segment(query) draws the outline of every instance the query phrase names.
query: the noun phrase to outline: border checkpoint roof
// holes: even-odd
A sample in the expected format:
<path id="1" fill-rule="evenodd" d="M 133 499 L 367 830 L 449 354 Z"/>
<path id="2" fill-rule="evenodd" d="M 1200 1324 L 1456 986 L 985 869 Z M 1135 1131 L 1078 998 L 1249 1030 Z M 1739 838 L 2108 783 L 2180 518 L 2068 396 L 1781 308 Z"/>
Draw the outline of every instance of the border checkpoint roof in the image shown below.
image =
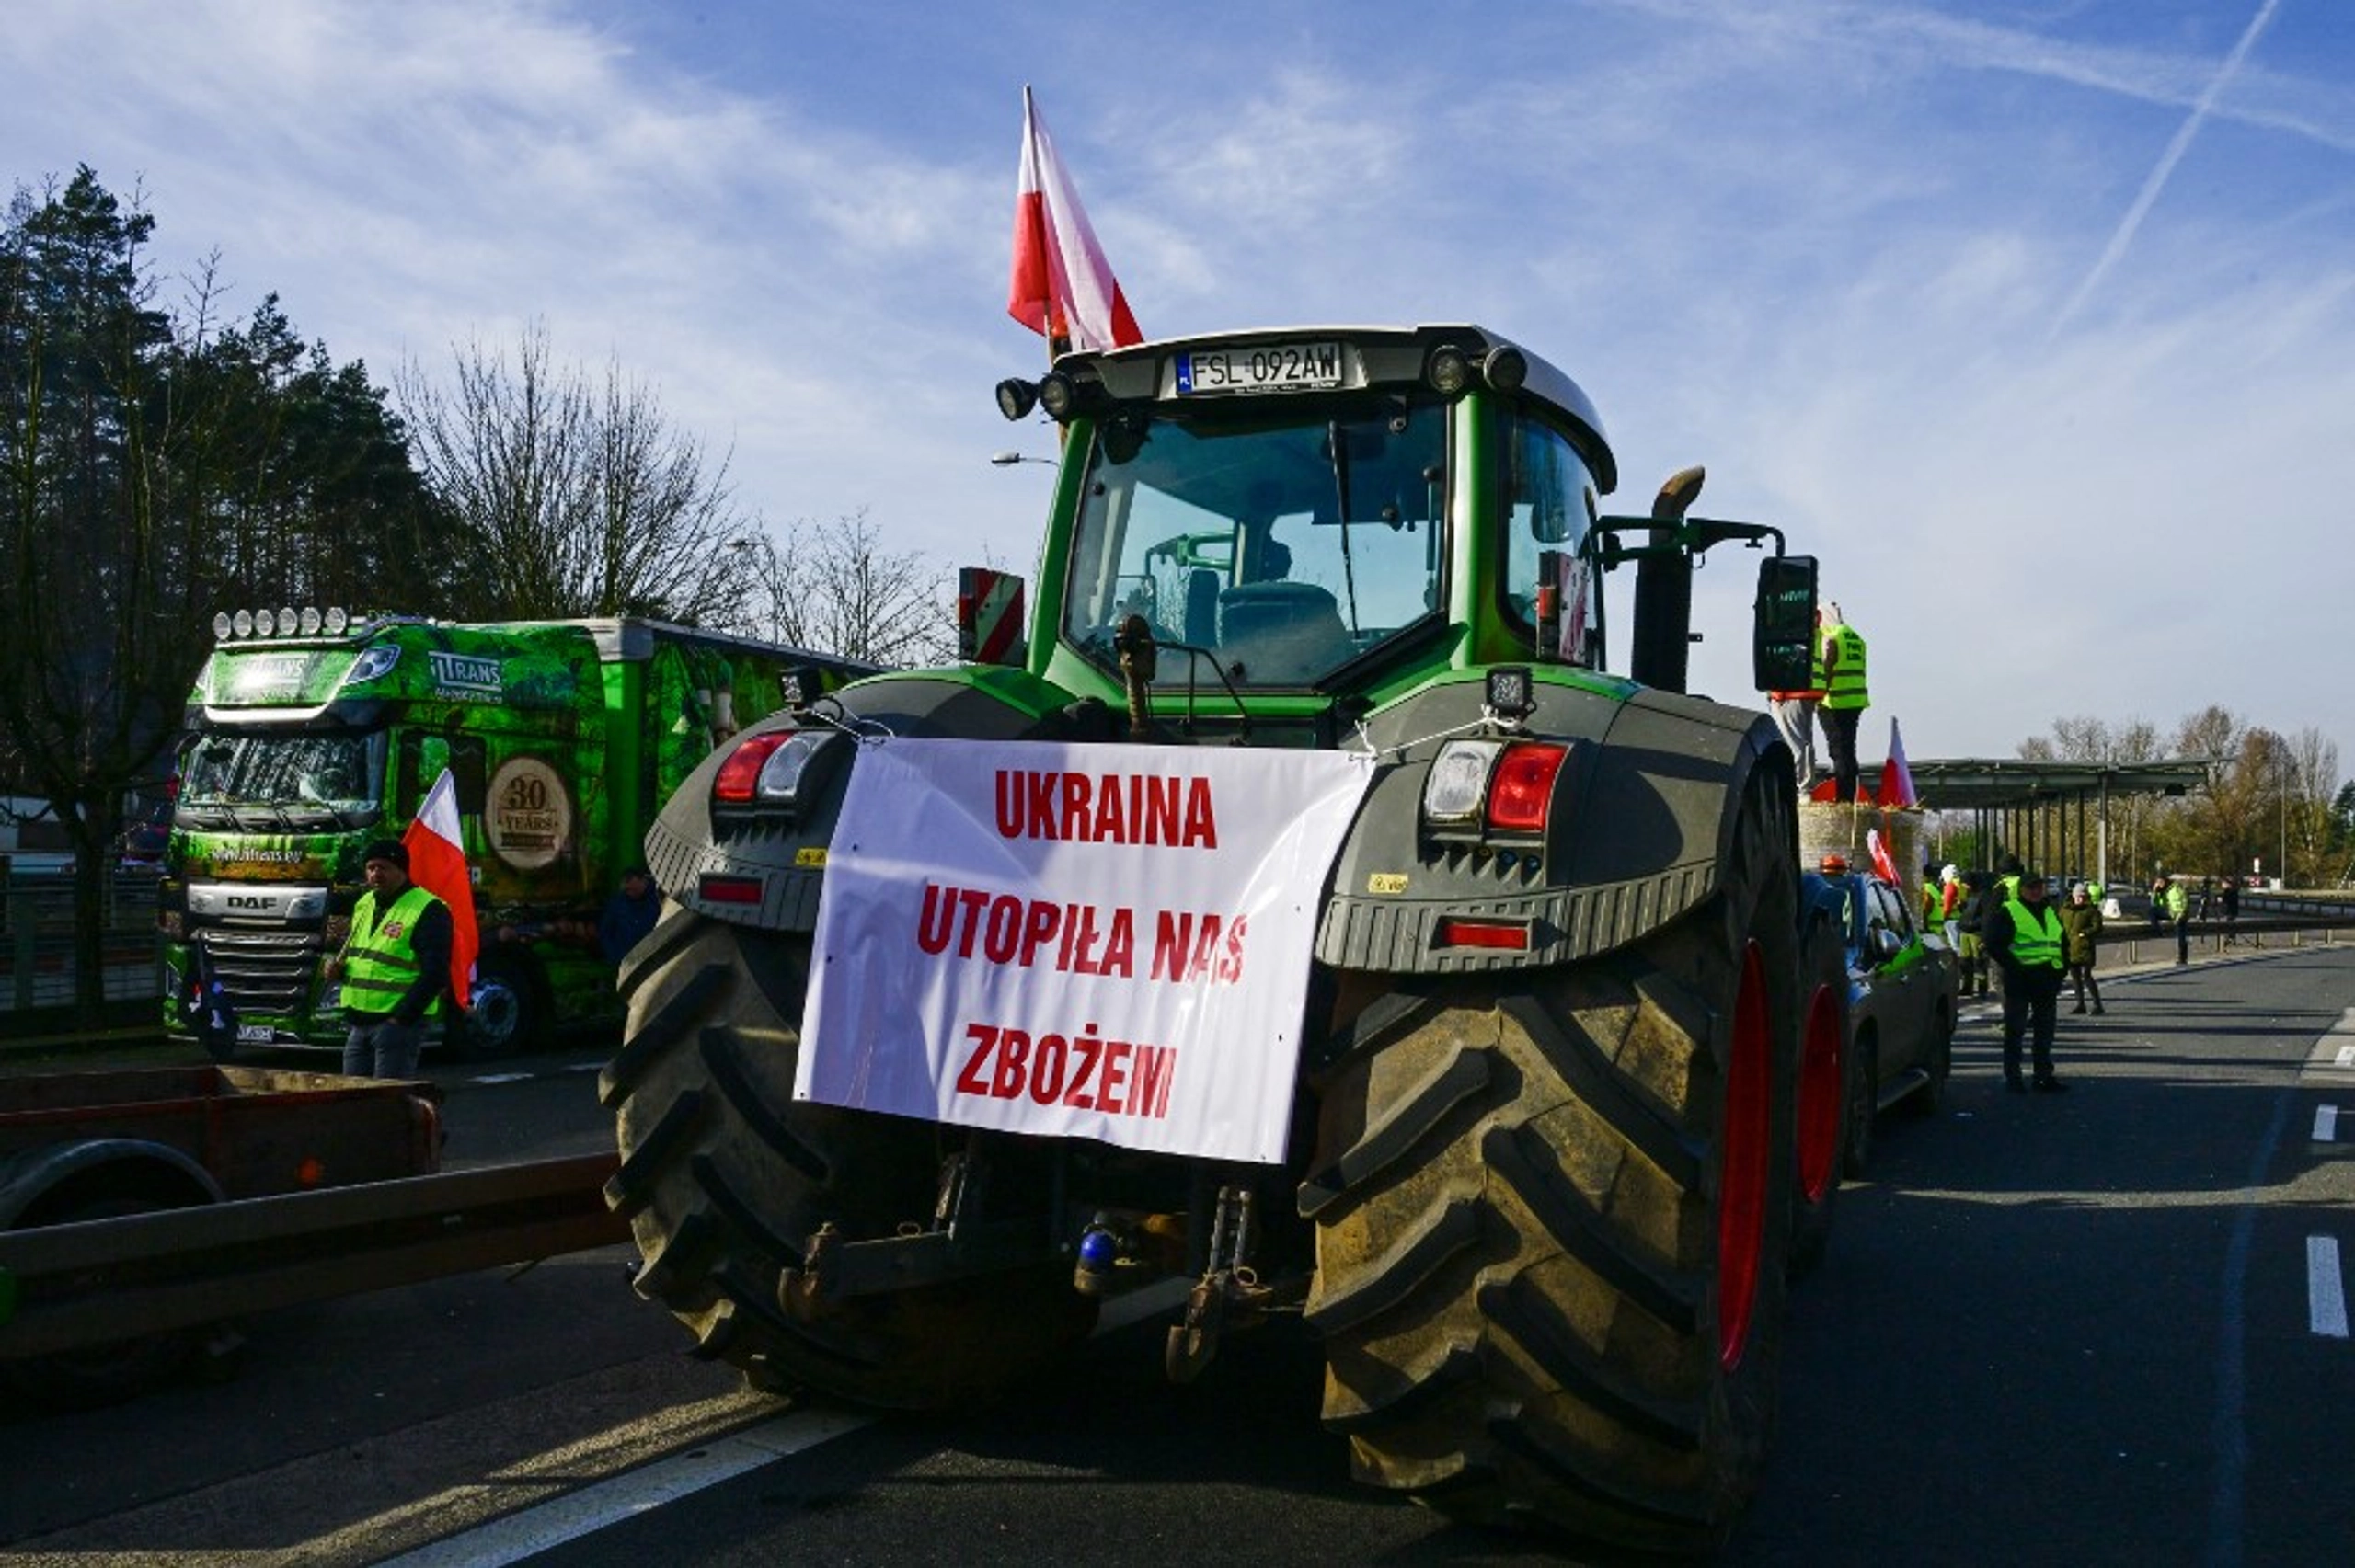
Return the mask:
<path id="1" fill-rule="evenodd" d="M 2131 763 L 2028 761 L 2016 758 L 1908 761 L 1919 804 L 1925 809 L 1956 811 L 2052 805 L 2076 798 L 2146 795 L 2179 796 L 2207 782 L 2211 763 L 2199 758 Z M 1881 765 L 1859 767 L 1859 787 L 1877 795 Z"/>

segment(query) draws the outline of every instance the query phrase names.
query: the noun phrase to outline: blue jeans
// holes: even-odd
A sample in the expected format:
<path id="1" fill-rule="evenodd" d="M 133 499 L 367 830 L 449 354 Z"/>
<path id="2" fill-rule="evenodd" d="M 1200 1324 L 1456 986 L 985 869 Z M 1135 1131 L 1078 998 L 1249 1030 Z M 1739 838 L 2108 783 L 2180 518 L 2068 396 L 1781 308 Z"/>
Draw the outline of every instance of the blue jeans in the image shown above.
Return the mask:
<path id="1" fill-rule="evenodd" d="M 422 1044 L 422 1024 L 399 1023 L 389 1013 L 369 1022 L 353 1022 L 350 1026 L 343 1052 L 342 1070 L 345 1075 L 385 1079 L 414 1078 Z"/>

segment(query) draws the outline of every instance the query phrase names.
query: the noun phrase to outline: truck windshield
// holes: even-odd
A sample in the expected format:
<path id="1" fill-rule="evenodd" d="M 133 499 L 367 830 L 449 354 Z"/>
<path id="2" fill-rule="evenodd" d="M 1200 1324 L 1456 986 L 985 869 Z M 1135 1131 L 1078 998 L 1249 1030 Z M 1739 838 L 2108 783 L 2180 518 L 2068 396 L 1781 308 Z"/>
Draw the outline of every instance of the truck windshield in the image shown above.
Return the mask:
<path id="1" fill-rule="evenodd" d="M 327 829 L 342 824 L 350 816 L 373 810 L 382 799 L 385 746 L 382 733 L 223 734 L 201 735 L 190 744 L 184 758 L 178 807 L 190 826 Z"/>
<path id="2" fill-rule="evenodd" d="M 1094 443 L 1066 591 L 1063 635 L 1069 643 L 1110 671 L 1120 668 L 1112 636 L 1128 614 L 1143 614 L 1157 641 L 1208 648 L 1235 686 L 1308 686 L 1433 614 L 1443 601 L 1446 416 L 1442 405 L 1399 397 L 1373 406 L 1305 399 L 1198 410 L 1121 413 L 1105 420 Z M 1186 658 L 1164 657 L 1158 679 L 1175 684 L 1189 679 Z"/>

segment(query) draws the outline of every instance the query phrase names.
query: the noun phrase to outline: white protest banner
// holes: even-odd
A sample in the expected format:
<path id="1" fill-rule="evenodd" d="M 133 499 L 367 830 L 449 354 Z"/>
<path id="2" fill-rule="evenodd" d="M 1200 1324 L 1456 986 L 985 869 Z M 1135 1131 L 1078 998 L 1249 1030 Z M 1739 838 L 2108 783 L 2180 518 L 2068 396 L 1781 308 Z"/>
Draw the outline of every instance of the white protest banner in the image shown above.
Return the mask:
<path id="1" fill-rule="evenodd" d="M 1039 1135 L 1085 1137 L 1142 1150 L 1262 1162 L 1282 1159 L 1320 891 L 1373 774 L 1367 758 L 1304 750 L 891 739 L 861 745 L 828 859 L 795 1093 L 821 1103 Z"/>

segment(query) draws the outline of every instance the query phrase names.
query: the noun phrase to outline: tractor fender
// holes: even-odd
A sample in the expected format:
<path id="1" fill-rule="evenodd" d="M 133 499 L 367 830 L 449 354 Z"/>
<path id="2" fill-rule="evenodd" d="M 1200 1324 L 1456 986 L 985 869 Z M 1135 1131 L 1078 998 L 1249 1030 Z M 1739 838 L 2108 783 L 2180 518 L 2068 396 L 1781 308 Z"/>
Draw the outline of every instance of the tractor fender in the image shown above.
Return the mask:
<path id="1" fill-rule="evenodd" d="M 777 714 L 750 727 L 706 760 L 675 793 L 649 830 L 644 842 L 648 868 L 667 897 L 698 914 L 741 927 L 791 933 L 814 931 L 826 849 L 831 843 L 862 734 L 915 738 L 1088 741 L 1120 739 L 1122 719 L 1098 701 L 1074 702 L 1069 693 L 1022 670 L 981 666 L 949 671 L 916 671 L 877 677 L 847 686 L 808 714 Z M 734 747 L 777 729 L 832 729 L 830 761 L 810 768 L 817 785 L 790 813 L 714 813 L 713 788 L 718 774 Z M 758 899 L 706 898 L 704 879 L 716 876 L 759 883 Z"/>
<path id="2" fill-rule="evenodd" d="M 213 1175 L 190 1155 L 169 1145 L 136 1139 L 105 1138 L 54 1142 L 22 1150 L 0 1162 L 0 1230 L 45 1222 L 40 1217 L 43 1207 L 75 1205 L 83 1195 L 133 1196 L 153 1198 L 164 1207 L 190 1207 L 224 1201 L 225 1194 Z"/>
<path id="3" fill-rule="evenodd" d="M 1536 707 L 1518 731 L 1488 736 L 1568 743 L 1540 839 L 1470 831 L 1449 840 L 1424 832 L 1419 807 L 1431 765 L 1449 738 L 1479 734 L 1483 684 L 1476 674 L 1427 688 L 1370 718 L 1365 728 L 1383 762 L 1338 858 L 1316 941 L 1316 958 L 1338 968 L 1395 973 L 1474 973 L 1575 962 L 1635 943 L 1699 906 L 1718 890 L 1720 867 L 1729 861 L 1744 792 L 1759 769 L 1772 769 L 1795 817 L 1795 776 L 1789 752 L 1765 714 L 1576 671 L 1544 670 L 1536 687 Z M 1530 934 L 1526 951 L 1441 945 L 1437 922 L 1450 917 L 1526 922 Z"/>

